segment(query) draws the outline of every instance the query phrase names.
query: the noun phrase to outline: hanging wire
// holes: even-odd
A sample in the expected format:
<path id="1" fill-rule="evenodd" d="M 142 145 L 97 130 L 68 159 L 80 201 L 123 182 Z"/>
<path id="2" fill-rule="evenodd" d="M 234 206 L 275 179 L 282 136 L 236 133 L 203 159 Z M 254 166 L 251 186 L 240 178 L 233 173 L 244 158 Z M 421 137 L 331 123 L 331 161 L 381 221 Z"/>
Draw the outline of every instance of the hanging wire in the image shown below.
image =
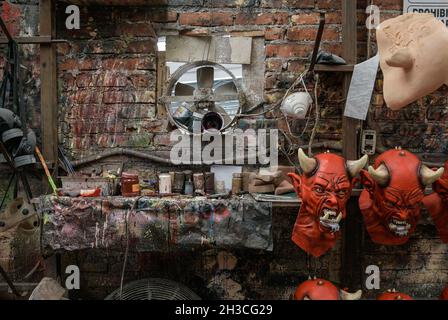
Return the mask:
<path id="1" fill-rule="evenodd" d="M 318 102 L 318 98 L 317 91 L 319 80 L 319 75 L 315 73 L 315 84 L 314 88 L 315 104 L 315 122 L 311 135 L 309 142 L 308 150 L 308 154 L 312 156 L 312 146 L 315 136 L 319 122 L 320 112 L 320 108 Z"/>

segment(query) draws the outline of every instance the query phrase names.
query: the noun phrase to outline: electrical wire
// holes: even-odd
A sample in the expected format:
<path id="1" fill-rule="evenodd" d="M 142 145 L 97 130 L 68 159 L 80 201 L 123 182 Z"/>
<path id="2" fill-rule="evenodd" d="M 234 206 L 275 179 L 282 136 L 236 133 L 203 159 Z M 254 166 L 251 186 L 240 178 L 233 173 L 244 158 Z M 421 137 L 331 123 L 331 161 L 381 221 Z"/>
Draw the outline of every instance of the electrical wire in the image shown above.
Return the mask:
<path id="1" fill-rule="evenodd" d="M 314 88 L 315 104 L 315 123 L 310 137 L 308 149 L 308 154 L 312 156 L 312 146 L 320 119 L 320 108 L 318 102 L 318 98 L 317 91 L 319 80 L 319 75 L 315 73 L 315 84 Z"/>
<path id="2" fill-rule="evenodd" d="M 135 201 L 131 209 L 132 210 L 130 210 L 126 212 L 125 221 L 126 244 L 125 253 L 122 269 L 120 283 L 120 289 L 119 300 L 122 300 L 122 296 L 124 279 L 125 272 L 129 253 L 129 217 L 131 213 L 135 211 L 137 204 L 141 197 L 140 197 L 135 200 Z"/>

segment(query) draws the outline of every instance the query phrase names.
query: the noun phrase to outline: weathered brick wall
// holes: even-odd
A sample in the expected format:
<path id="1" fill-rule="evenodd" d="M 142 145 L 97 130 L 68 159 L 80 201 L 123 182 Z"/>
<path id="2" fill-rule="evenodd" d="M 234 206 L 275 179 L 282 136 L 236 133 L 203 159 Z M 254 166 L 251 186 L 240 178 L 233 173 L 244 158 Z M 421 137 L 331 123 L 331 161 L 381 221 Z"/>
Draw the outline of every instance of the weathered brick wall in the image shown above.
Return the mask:
<path id="1" fill-rule="evenodd" d="M 156 62 L 155 54 L 157 39 L 145 12 L 126 8 L 121 9 L 96 7 L 94 8 L 81 8 L 81 30 L 68 30 L 65 26 L 65 19 L 58 19 L 58 37 L 70 40 L 68 44 L 58 45 L 58 65 L 60 121 L 60 140 L 66 149 L 68 154 L 75 158 L 113 147 L 147 148 L 153 145 L 154 137 L 157 133 L 166 131 L 166 121 L 157 119 L 155 106 Z M 65 5 L 59 4 L 57 12 L 57 17 L 65 17 Z"/>
<path id="2" fill-rule="evenodd" d="M 69 155 L 75 158 L 114 146 L 149 149 L 165 149 L 168 131 L 167 120 L 156 113 L 155 104 L 155 35 L 150 27 L 150 20 L 157 34 L 168 34 L 180 31 L 184 34 L 202 34 L 210 32 L 240 34 L 253 31 L 265 38 L 265 99 L 269 102 L 277 101 L 302 71 L 313 47 L 313 41 L 316 34 L 320 9 L 327 11 L 327 25 L 323 40 L 323 48 L 341 55 L 341 0 L 213 0 L 156 0 L 153 7 L 139 8 L 82 8 L 81 31 L 67 31 L 64 25 L 64 6 L 60 3 L 58 9 L 58 37 L 70 40 L 68 44 L 58 46 L 58 88 L 60 119 L 60 139 Z M 310 274 L 320 276 L 338 282 L 341 256 L 339 247 L 320 259 L 312 259 L 308 267 L 306 255 L 289 240 L 297 210 L 276 210 L 274 212 L 274 252 L 230 251 L 226 261 L 236 261 L 236 266 L 223 266 L 221 251 L 173 252 L 167 255 L 151 254 L 131 254 L 127 268 L 126 281 L 145 277 L 166 277 L 186 284 L 204 298 L 288 298 L 296 285 Z M 393 287 L 422 298 L 437 296 L 444 283 L 448 282 L 447 246 L 440 243 L 431 222 L 425 217 L 409 243 L 399 247 L 374 246 L 365 234 L 363 245 L 362 265 L 378 264 L 382 271 L 382 289 Z M 415 152 L 445 152 L 445 146 L 447 103 L 443 89 L 407 108 L 394 112 L 386 108 L 381 93 L 381 81 L 380 76 L 374 94 L 371 111 L 385 147 L 393 147 L 398 144 Z M 81 267 L 81 290 L 77 296 L 102 298 L 119 286 L 123 252 L 81 252 L 63 255 L 63 265 L 75 263 Z M 344 102 L 341 87 L 341 74 L 327 74 L 321 76 L 319 95 L 322 119 L 318 128 L 318 139 L 341 140 L 341 118 Z M 358 48 L 359 62 L 365 58 L 367 46 L 366 15 L 364 11 L 368 1 L 358 1 Z M 400 14 L 402 9 L 402 0 L 379 0 L 374 3 L 380 7 L 382 19 Z M 32 68 L 34 97 L 35 123 L 39 127 L 38 68 L 37 62 Z M 30 26 L 37 25 L 37 1 L 18 1 L 35 19 L 26 18 L 30 27 L 17 30 L 35 30 Z M 153 165 L 136 160 L 127 164 L 153 172 Z M 292 127 L 299 132 L 302 124 L 298 123 Z M 373 297 L 377 292 L 368 292 L 367 297 Z M 374 33 L 372 47 L 375 54 Z"/>

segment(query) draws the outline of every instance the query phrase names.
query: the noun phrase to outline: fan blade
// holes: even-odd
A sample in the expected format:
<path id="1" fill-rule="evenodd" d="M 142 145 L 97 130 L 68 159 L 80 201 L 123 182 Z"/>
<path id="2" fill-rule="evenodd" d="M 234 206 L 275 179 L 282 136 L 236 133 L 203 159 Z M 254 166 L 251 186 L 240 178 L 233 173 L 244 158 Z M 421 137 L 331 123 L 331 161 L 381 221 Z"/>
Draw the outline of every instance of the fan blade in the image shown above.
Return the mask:
<path id="1" fill-rule="evenodd" d="M 215 94 L 218 95 L 227 95 L 237 93 L 237 89 L 234 83 L 233 82 L 229 82 L 217 87 L 215 90 Z"/>
<path id="2" fill-rule="evenodd" d="M 192 96 L 194 92 L 194 87 L 178 82 L 175 87 L 175 96 Z"/>
<path id="3" fill-rule="evenodd" d="M 203 67 L 197 69 L 197 82 L 198 88 L 211 88 L 213 87 L 214 79 L 214 68 L 212 67 Z"/>
<path id="4" fill-rule="evenodd" d="M 215 105 L 208 108 L 209 110 L 210 111 L 215 112 L 220 114 L 223 119 L 224 123 L 224 127 L 228 125 L 232 120 L 225 110 L 220 106 L 216 104 Z"/>

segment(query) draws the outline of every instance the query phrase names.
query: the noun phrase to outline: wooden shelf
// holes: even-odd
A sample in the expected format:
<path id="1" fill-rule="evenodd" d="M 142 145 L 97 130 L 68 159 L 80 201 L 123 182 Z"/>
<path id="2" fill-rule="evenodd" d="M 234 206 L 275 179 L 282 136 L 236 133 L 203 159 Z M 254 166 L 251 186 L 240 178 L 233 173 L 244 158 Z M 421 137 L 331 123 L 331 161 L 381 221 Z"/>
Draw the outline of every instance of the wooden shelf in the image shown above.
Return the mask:
<path id="1" fill-rule="evenodd" d="M 355 65 L 332 65 L 320 64 L 316 64 L 314 68 L 315 71 L 318 72 L 353 72 L 354 66 Z"/>

